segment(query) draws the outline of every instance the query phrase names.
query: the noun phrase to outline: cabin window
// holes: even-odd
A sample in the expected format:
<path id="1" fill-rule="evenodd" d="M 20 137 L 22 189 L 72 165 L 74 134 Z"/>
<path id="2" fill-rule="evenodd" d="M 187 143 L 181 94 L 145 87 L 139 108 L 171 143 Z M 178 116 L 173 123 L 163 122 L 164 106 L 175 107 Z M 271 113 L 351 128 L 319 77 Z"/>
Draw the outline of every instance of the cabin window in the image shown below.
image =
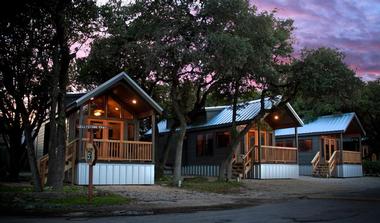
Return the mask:
<path id="1" fill-rule="evenodd" d="M 93 139 L 102 139 L 103 137 L 103 129 L 101 128 L 96 129 L 88 130 L 91 132 L 92 130 L 93 135 Z M 103 126 L 103 122 L 93 121 L 91 121 L 90 124 L 91 125 Z"/>
<path id="2" fill-rule="evenodd" d="M 101 117 L 105 117 L 105 96 L 101 96 L 90 100 L 90 116 Z"/>
<path id="3" fill-rule="evenodd" d="M 283 147 L 293 147 L 293 140 L 280 140 L 276 141 L 276 146 Z"/>
<path id="4" fill-rule="evenodd" d="M 216 135 L 217 147 L 219 148 L 223 148 L 227 147 L 230 143 L 231 139 L 230 133 L 228 132 L 217 132 Z"/>
<path id="5" fill-rule="evenodd" d="M 128 136 L 128 140 L 130 141 L 134 141 L 135 139 L 135 125 L 133 124 L 128 124 L 128 128 L 127 126 L 128 132 L 127 131 Z"/>
<path id="6" fill-rule="evenodd" d="M 304 140 L 299 140 L 299 151 L 304 152 L 308 152 L 312 151 L 312 141 L 311 139 L 308 139 Z"/>
<path id="7" fill-rule="evenodd" d="M 107 117 L 116 118 L 121 118 L 121 111 L 122 109 L 119 103 L 116 102 L 112 97 L 108 97 L 107 104 Z"/>
<path id="8" fill-rule="evenodd" d="M 273 133 L 269 132 L 271 133 L 268 133 L 268 144 L 269 146 L 273 146 Z"/>
<path id="9" fill-rule="evenodd" d="M 128 110 L 123 109 L 123 118 L 125 119 L 132 120 L 133 119 L 133 115 L 127 111 Z"/>
<path id="10" fill-rule="evenodd" d="M 265 137 L 265 133 L 261 133 L 260 135 L 261 145 L 266 145 Z"/>
<path id="11" fill-rule="evenodd" d="M 203 134 L 201 135 L 197 135 L 196 150 L 196 154 L 198 157 L 205 156 L 212 156 L 213 154 L 213 149 L 214 139 L 213 134 Z"/>
<path id="12" fill-rule="evenodd" d="M 120 140 L 121 138 L 121 123 L 113 122 L 109 122 L 108 126 L 109 124 L 108 136 L 110 140 Z"/>

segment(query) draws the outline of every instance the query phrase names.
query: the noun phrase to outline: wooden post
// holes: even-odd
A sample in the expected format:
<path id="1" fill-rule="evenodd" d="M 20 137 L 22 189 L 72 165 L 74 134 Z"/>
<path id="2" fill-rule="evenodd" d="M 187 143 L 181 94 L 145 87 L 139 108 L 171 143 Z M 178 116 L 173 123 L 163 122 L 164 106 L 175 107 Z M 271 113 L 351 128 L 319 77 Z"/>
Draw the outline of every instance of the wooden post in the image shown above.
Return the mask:
<path id="1" fill-rule="evenodd" d="M 151 117 L 152 121 L 152 128 L 151 126 L 152 132 L 152 162 L 156 161 L 155 160 L 155 150 L 156 144 L 155 146 L 156 138 L 156 118 L 155 113 L 154 111 Z"/>
<path id="2" fill-rule="evenodd" d="M 261 126 L 261 121 L 259 121 L 257 126 L 258 132 L 258 179 L 261 179 L 261 134 L 260 130 Z"/>
<path id="3" fill-rule="evenodd" d="M 340 162 L 343 166 L 343 159 L 344 161 L 343 156 L 343 133 L 340 133 L 340 146 L 341 144 L 340 149 Z"/>
<path id="4" fill-rule="evenodd" d="M 293 128 L 295 129 L 295 146 L 297 150 L 296 151 L 296 162 L 299 163 L 299 146 L 298 135 L 298 131 L 297 127 Z"/>
<path id="5" fill-rule="evenodd" d="M 93 164 L 91 163 L 89 163 L 89 176 L 88 193 L 88 202 L 90 203 L 92 202 L 93 192 Z M 89 142 L 91 144 L 93 144 L 93 129 L 91 127 L 90 131 L 90 135 Z"/>
<path id="6" fill-rule="evenodd" d="M 362 163 L 363 157 L 362 142 L 361 135 L 362 134 L 359 134 L 359 144 L 360 158 L 361 158 L 360 160 Z"/>
<path id="7" fill-rule="evenodd" d="M 79 144 L 79 148 L 78 146 L 79 150 L 77 151 L 76 151 L 78 159 L 82 159 L 81 158 L 84 153 L 83 152 L 83 140 L 82 142 L 83 136 L 83 128 L 79 128 L 79 138 L 78 142 Z M 76 127 L 78 127 L 82 125 L 84 125 L 84 118 L 83 109 L 83 105 L 80 106 L 79 121 L 79 126 Z"/>

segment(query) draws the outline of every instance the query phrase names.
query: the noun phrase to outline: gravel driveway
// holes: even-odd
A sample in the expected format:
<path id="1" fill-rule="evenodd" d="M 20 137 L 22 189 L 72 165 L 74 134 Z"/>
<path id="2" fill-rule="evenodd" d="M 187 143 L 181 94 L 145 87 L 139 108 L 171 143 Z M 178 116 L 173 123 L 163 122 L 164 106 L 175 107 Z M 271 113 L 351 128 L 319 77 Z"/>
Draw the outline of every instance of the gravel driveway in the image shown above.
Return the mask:
<path id="1" fill-rule="evenodd" d="M 245 186 L 239 193 L 227 194 L 204 193 L 177 188 L 156 185 L 146 186 L 97 186 L 96 188 L 102 190 L 115 192 L 129 197 L 135 199 L 136 204 L 152 207 L 177 207 L 206 206 L 235 204 L 243 201 L 253 202 L 256 200 L 272 200 L 304 197 L 333 196 L 338 196 L 341 194 L 354 194 L 358 196 L 368 190 L 380 190 L 380 178 L 371 177 L 353 178 L 328 178 L 301 177 L 297 179 L 277 180 L 243 180 Z"/>

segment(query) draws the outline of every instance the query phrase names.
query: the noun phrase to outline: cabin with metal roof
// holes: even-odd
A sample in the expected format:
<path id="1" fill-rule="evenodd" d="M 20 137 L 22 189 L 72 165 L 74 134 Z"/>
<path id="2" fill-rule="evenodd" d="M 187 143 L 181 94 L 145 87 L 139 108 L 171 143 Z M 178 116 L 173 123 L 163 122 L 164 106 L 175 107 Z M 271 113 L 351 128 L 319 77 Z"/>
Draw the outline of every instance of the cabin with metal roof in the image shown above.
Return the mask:
<path id="1" fill-rule="evenodd" d="M 126 74 L 122 72 L 94 89 L 86 93 L 68 93 L 65 100 L 66 110 L 67 135 L 66 162 L 65 170 L 69 180 L 80 185 L 88 185 L 89 166 L 87 162 L 88 152 L 91 148 L 96 147 L 97 161 L 93 171 L 93 181 L 95 185 L 130 184 L 154 184 L 154 166 L 155 136 L 154 132 L 152 139 L 148 140 L 139 133 L 142 123 L 149 124 L 143 128 L 155 126 L 156 116 L 162 114 L 163 110 L 141 87 Z M 37 149 L 43 155 L 39 160 L 39 167 L 43 184 L 46 179 L 48 159 L 47 148 L 49 133 L 47 122 L 42 127 L 36 141 Z"/>
<path id="2" fill-rule="evenodd" d="M 264 118 L 259 120 L 257 117 L 261 108 L 260 99 L 239 104 L 237 112 L 236 120 L 238 128 L 242 128 L 249 122 L 255 121 L 256 123 L 248 133 L 241 139 L 240 148 L 233 161 L 233 175 L 236 177 L 265 179 L 284 178 L 297 178 L 299 174 L 298 163 L 298 152 L 296 146 L 288 147 L 281 147 L 275 146 L 273 131 L 280 128 L 296 128 L 303 125 L 302 121 L 289 103 L 277 108 L 273 112 L 265 114 Z M 183 151 L 182 174 L 194 176 L 219 176 L 219 166 L 228 152 L 227 147 L 231 140 L 230 132 L 232 125 L 232 106 L 227 106 L 205 107 L 203 122 L 189 123 L 183 147 Z M 165 146 L 170 146 L 169 138 L 171 121 L 164 120 L 158 123 L 159 141 L 158 150 L 157 154 L 164 154 Z M 264 102 L 265 109 L 269 109 L 273 106 L 277 106 L 278 100 L 274 100 L 266 98 Z M 171 148 L 171 155 L 168 159 L 167 164 L 170 168 L 174 163 L 175 148 Z M 147 134 L 151 134 L 150 130 Z"/>
<path id="3" fill-rule="evenodd" d="M 355 113 L 345 113 L 332 115 L 321 116 L 299 128 L 298 129 L 299 143 L 299 153 L 300 175 L 310 175 L 328 177 L 351 177 L 362 176 L 362 146 L 361 139 L 366 134 L 360 121 Z M 291 146 L 295 144 L 293 139 L 295 134 L 294 130 L 290 128 L 280 129 L 275 131 L 276 145 L 281 146 Z"/>

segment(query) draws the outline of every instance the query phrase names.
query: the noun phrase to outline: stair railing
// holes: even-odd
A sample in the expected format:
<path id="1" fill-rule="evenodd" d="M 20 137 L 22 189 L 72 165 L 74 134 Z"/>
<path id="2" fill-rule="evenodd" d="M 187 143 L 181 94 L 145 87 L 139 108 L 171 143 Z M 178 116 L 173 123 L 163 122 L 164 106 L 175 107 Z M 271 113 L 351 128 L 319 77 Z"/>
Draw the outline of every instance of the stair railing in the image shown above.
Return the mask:
<path id="1" fill-rule="evenodd" d="M 320 160 L 320 152 L 318 151 L 314 157 L 311 162 L 312 166 L 314 172 L 319 164 Z"/>
<path id="2" fill-rule="evenodd" d="M 329 170 L 329 176 L 332 176 L 332 174 L 336 167 L 338 155 L 337 156 L 337 151 L 334 151 L 328 162 Z"/>
<path id="3" fill-rule="evenodd" d="M 71 170 L 71 175 L 72 179 L 71 180 L 73 184 L 74 180 L 75 169 L 76 153 L 79 139 L 76 139 L 66 144 L 65 157 L 64 171 L 67 172 L 65 171 Z M 48 172 L 48 167 L 49 157 L 47 153 L 46 155 L 42 156 L 38 161 L 38 166 L 42 187 L 46 183 Z"/>
<path id="4" fill-rule="evenodd" d="M 247 175 L 250 169 L 251 169 L 252 161 L 252 152 L 254 151 L 255 147 L 256 146 L 251 146 L 251 148 L 249 149 L 247 153 L 242 156 L 243 164 L 243 168 L 244 178 L 247 178 Z"/>

